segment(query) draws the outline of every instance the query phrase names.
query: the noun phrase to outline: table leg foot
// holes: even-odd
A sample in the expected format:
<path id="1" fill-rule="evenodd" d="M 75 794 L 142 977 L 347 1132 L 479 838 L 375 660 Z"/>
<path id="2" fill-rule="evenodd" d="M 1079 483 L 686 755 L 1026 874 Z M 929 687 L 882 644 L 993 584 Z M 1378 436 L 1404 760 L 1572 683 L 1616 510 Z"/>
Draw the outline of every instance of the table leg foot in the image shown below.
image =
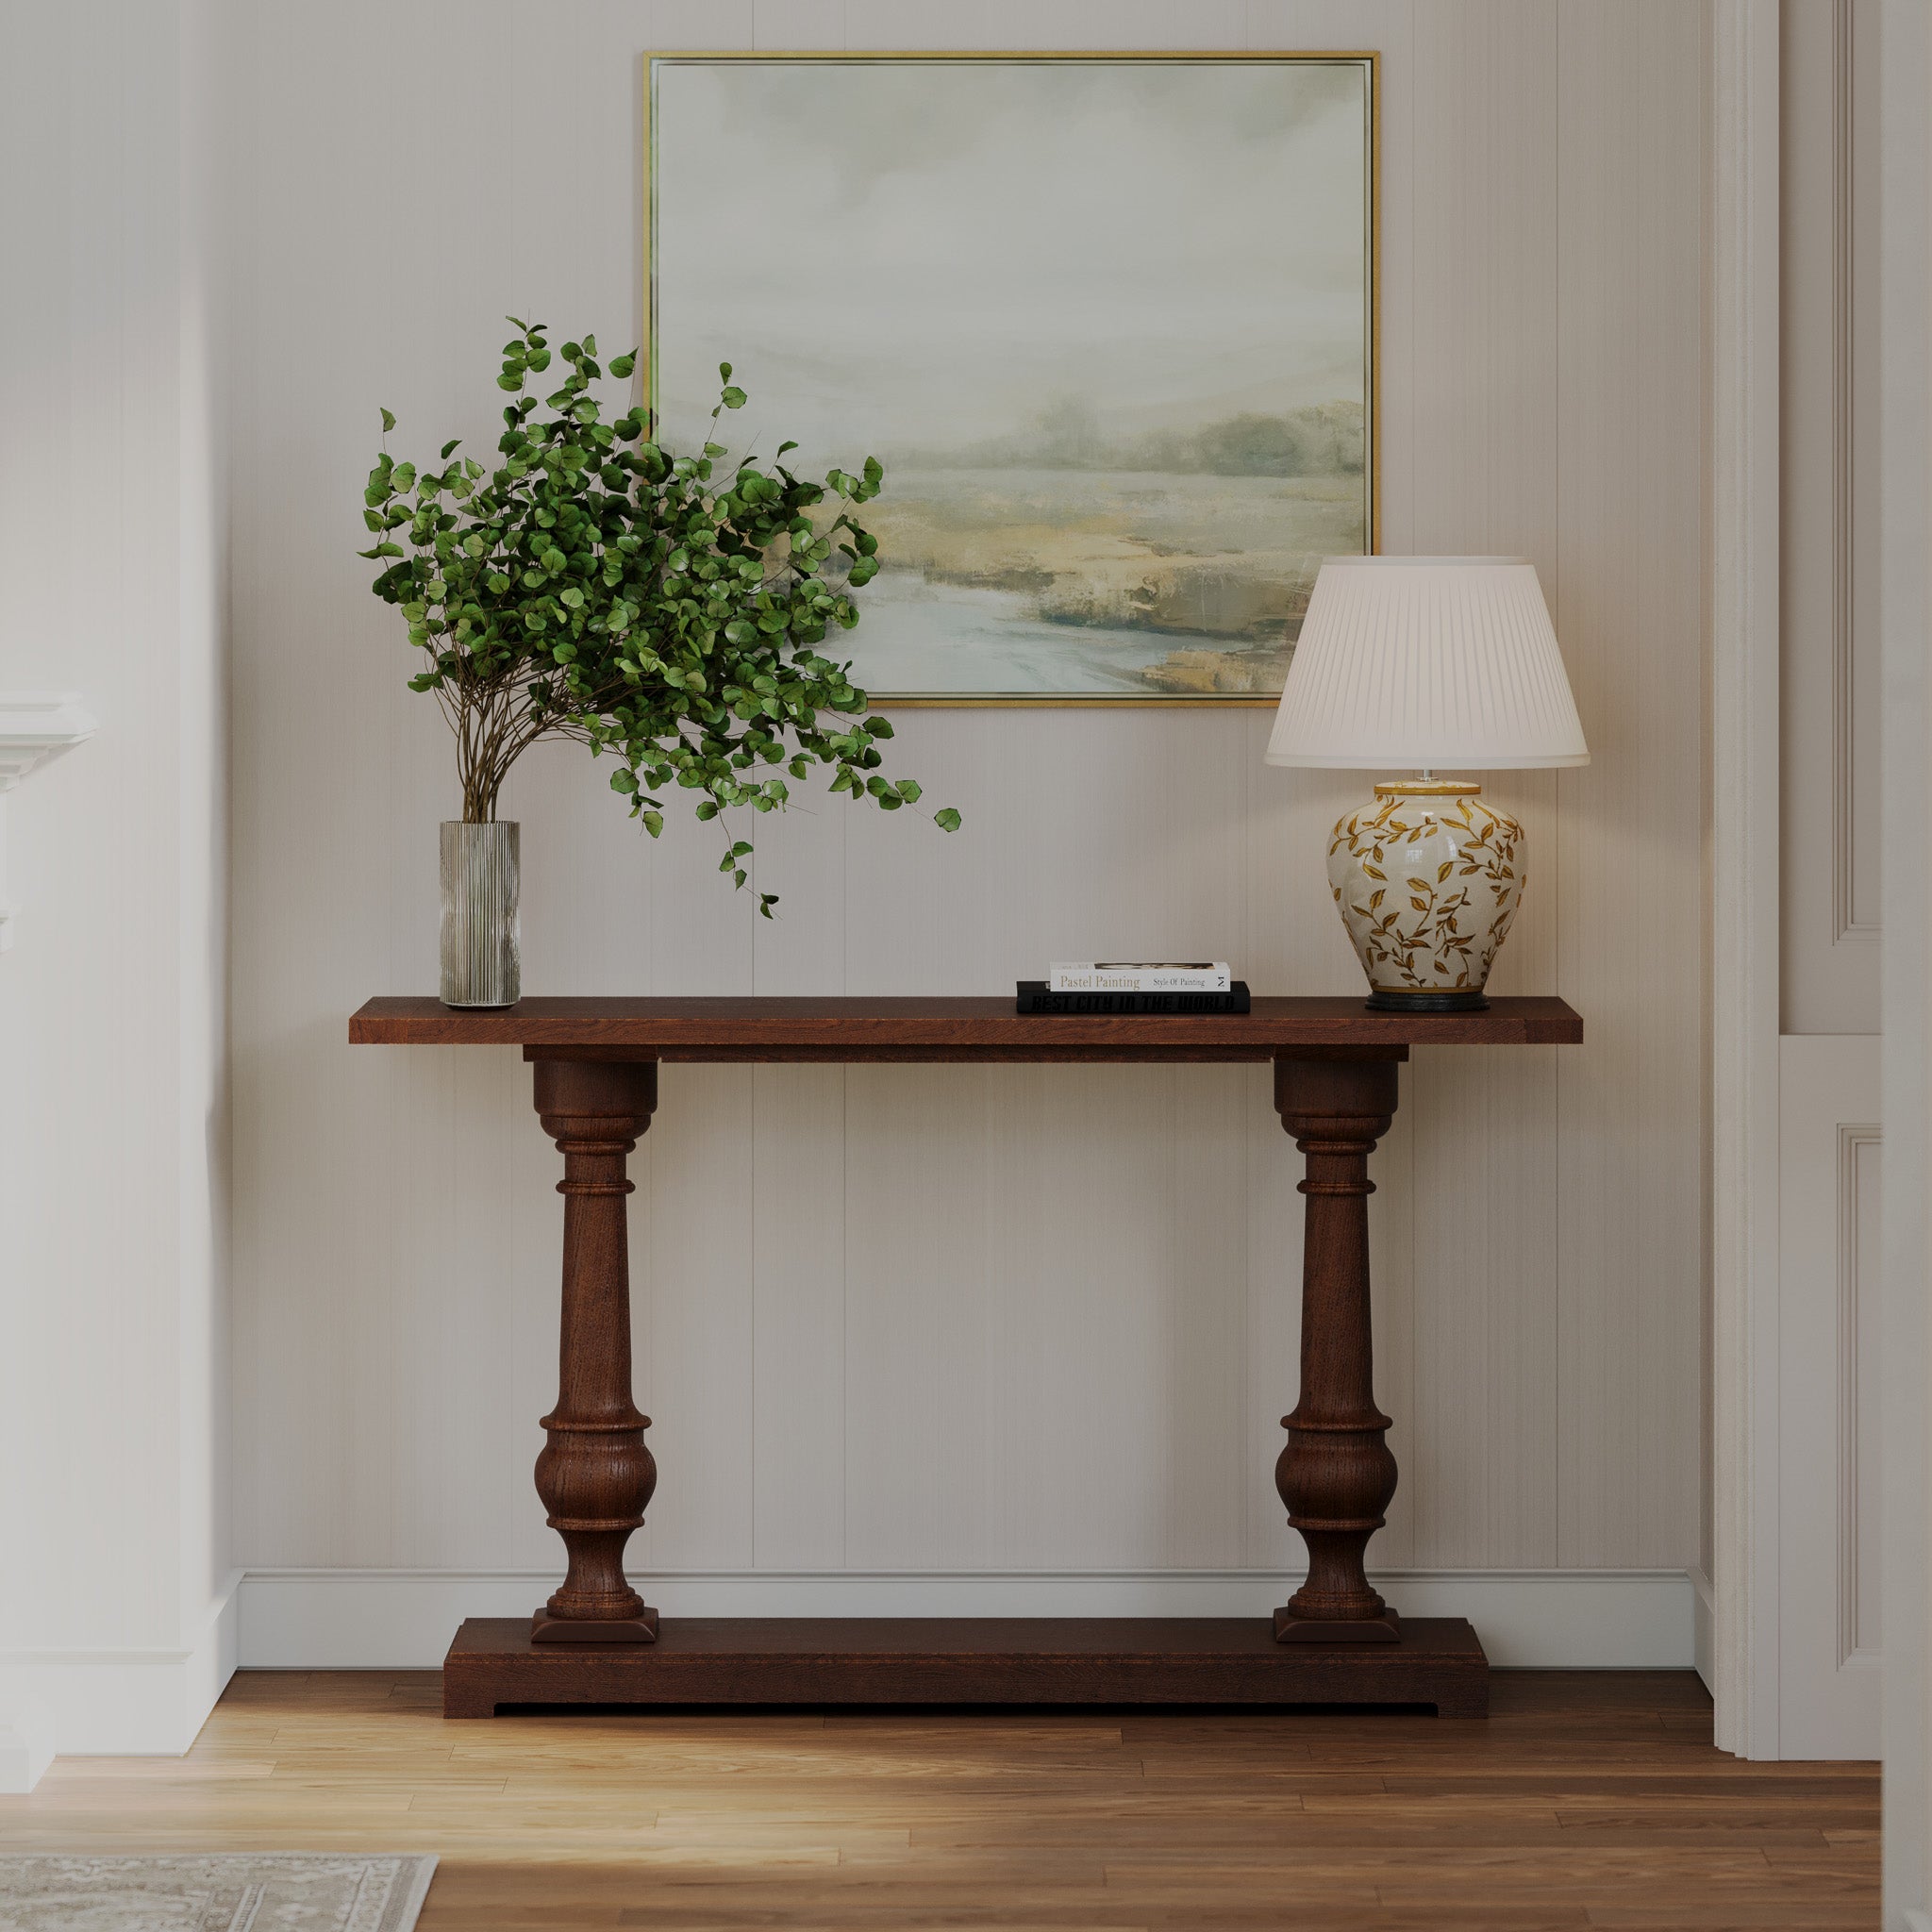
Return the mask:
<path id="1" fill-rule="evenodd" d="M 1389 1607 L 1374 1618 L 1343 1620 L 1300 1617 L 1284 1605 L 1274 1611 L 1274 1631 L 1277 1643 L 1330 1644 L 1395 1643 L 1402 1640 L 1398 1612 Z"/>
<path id="2" fill-rule="evenodd" d="M 654 1643 L 658 1637 L 658 1618 L 657 1610 L 646 1606 L 639 1616 L 618 1619 L 584 1619 L 559 1618 L 541 1609 L 532 1616 L 530 1636 L 532 1643 L 612 1645 Z"/>

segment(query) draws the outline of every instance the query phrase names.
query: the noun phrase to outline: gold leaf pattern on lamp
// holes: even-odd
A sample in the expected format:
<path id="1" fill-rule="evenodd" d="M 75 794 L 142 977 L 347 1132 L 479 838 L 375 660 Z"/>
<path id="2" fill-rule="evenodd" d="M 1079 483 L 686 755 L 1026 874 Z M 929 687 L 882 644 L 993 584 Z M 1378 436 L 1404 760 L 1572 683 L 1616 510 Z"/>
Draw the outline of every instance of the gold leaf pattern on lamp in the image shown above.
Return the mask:
<path id="1" fill-rule="evenodd" d="M 1481 800 L 1474 785 L 1466 794 L 1388 795 L 1337 822 L 1326 861 L 1333 895 L 1374 990 L 1388 992 L 1480 991 L 1519 906 L 1523 887 L 1522 827 Z"/>

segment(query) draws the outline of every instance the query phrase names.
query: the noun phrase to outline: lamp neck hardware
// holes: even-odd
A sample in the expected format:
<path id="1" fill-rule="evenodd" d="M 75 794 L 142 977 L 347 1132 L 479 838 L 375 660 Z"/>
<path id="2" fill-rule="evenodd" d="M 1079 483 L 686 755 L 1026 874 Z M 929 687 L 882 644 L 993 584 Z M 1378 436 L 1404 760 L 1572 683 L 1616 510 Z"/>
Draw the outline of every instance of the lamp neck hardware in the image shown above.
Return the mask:
<path id="1" fill-rule="evenodd" d="M 1448 796 L 1473 796 L 1480 794 L 1482 788 L 1478 781 L 1459 778 L 1436 777 L 1425 772 L 1422 775 L 1406 779 L 1375 783 L 1374 791 L 1380 797 L 1421 795 Z"/>

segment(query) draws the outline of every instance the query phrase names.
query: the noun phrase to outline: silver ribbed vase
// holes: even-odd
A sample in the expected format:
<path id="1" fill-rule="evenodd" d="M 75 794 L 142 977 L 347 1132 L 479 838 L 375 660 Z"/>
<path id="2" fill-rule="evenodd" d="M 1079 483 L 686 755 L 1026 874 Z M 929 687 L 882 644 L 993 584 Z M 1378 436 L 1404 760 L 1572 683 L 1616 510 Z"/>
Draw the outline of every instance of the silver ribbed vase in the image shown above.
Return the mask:
<path id="1" fill-rule="evenodd" d="M 519 824 L 513 822 L 474 824 L 458 821 L 441 824 L 441 1000 L 451 1008 L 491 1008 L 513 1005 L 520 999 Z"/>

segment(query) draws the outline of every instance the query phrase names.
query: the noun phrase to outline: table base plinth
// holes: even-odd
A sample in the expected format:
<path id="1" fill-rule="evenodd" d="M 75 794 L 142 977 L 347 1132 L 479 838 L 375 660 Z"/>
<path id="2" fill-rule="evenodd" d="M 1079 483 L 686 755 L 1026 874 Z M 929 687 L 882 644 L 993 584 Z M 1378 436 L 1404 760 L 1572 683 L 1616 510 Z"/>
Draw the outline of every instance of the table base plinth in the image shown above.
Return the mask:
<path id="1" fill-rule="evenodd" d="M 647 1607 L 638 1618 L 585 1620 L 554 1617 L 544 1610 L 536 1611 L 529 1623 L 529 1633 L 533 1644 L 614 1645 L 633 1646 L 656 1641 L 658 1630 L 658 1611 Z"/>
<path id="2" fill-rule="evenodd" d="M 1490 1665 L 1465 1619 L 1405 1619 L 1398 1642 L 1278 1642 L 1270 1618 L 665 1618 L 655 1643 L 622 1646 L 536 1643 L 525 1619 L 470 1619 L 462 1624 L 444 1662 L 444 1716 L 488 1718 L 506 1706 L 1188 1705 L 1433 1707 L 1439 1717 L 1486 1716 Z"/>

